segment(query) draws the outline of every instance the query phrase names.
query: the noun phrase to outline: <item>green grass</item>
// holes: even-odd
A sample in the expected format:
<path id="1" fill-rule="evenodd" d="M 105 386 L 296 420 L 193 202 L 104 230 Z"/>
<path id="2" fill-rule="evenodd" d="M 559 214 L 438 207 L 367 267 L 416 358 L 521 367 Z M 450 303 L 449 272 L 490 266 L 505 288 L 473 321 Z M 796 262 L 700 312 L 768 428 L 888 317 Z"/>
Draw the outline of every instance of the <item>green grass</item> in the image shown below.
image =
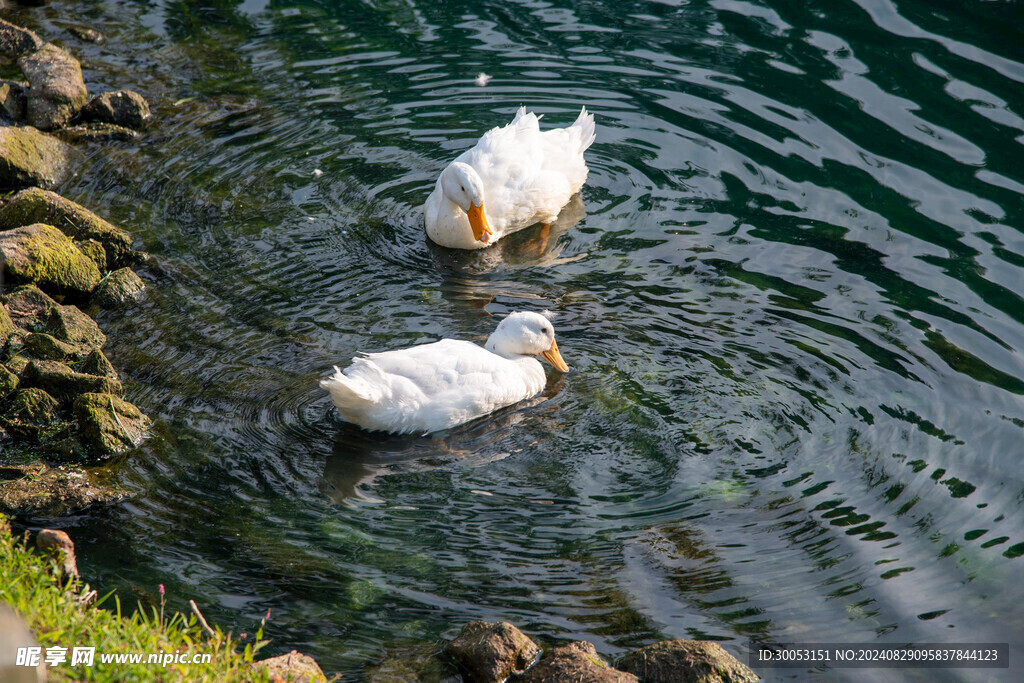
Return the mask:
<path id="1" fill-rule="evenodd" d="M 268 674 L 262 669 L 258 671 L 249 666 L 258 650 L 264 645 L 262 625 L 256 636 L 255 645 L 247 644 L 240 652 L 237 640 L 215 628 L 213 635 L 205 635 L 195 615 L 164 615 L 162 606 L 148 614 L 141 606 L 130 616 L 123 615 L 120 602 L 115 597 L 109 609 L 81 606 L 82 584 L 64 583 L 55 578 L 55 560 L 26 549 L 25 539 L 13 535 L 7 517 L 0 515 L 0 601 L 8 604 L 25 619 L 45 654 L 47 647 L 66 647 L 69 662 L 72 647 L 96 647 L 94 666 L 71 666 L 66 662 L 49 668 L 49 681 L 129 681 L 268 682 Z M 189 661 L 194 654 L 211 654 L 209 664 L 171 663 L 166 667 L 158 664 L 100 663 L 100 653 L 166 653 L 182 653 Z"/>

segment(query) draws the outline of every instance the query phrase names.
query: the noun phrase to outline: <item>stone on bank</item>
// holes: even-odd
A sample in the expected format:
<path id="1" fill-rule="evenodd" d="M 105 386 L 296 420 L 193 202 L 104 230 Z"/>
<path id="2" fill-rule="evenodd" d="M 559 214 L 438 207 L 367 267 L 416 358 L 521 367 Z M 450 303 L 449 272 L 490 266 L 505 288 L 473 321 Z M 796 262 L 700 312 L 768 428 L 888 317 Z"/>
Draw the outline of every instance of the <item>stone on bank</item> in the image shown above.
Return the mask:
<path id="1" fill-rule="evenodd" d="M 101 275 L 93 260 L 84 255 L 65 234 L 51 225 L 37 223 L 0 233 L 0 259 L 7 281 L 14 283 L 34 283 L 42 289 L 63 295 L 69 294 L 83 297 L 91 293 L 100 280 Z"/>
<path id="2" fill-rule="evenodd" d="M 87 93 L 79 61 L 64 50 L 49 42 L 36 51 L 18 58 L 18 65 L 29 83 L 26 117 L 29 124 L 44 131 L 64 126 L 87 102 Z"/>
<path id="3" fill-rule="evenodd" d="M 63 181 L 69 173 L 72 154 L 72 148 L 65 142 L 42 132 L 31 126 L 0 126 L 0 188 L 19 188 L 32 185 L 42 187 L 51 187 Z"/>

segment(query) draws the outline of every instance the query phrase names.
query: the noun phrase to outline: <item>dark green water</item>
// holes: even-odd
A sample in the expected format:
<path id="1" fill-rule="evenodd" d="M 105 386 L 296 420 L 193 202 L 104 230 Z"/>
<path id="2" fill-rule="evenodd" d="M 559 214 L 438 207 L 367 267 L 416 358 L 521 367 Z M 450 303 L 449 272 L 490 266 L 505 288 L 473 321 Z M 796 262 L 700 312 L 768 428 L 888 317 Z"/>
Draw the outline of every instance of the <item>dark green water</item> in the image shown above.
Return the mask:
<path id="1" fill-rule="evenodd" d="M 748 641 L 871 642 L 1009 642 L 1017 658 L 993 680 L 1020 680 L 1024 663 L 1024 203 L 1024 8 L 1019 2 L 743 2 L 413 2 L 113 2 L 64 2 L 11 14 L 80 50 L 92 89 L 136 87 L 154 104 L 155 123 L 140 143 L 89 147 L 89 160 L 61 191 L 128 226 L 155 258 L 150 296 L 129 314 L 101 317 L 130 399 L 161 421 L 157 437 L 116 471 L 132 502 L 85 518 L 73 531 L 87 579 L 130 600 L 165 583 L 174 608 L 193 598 L 225 628 L 251 632 L 269 608 L 273 653 L 298 648 L 354 681 L 392 652 L 430 647 L 471 619 L 507 619 L 547 642 L 586 637 L 607 657 L 662 638 L 710 637 L 745 660 Z M 315 380 L 356 353 L 452 337 L 483 340 L 506 311 L 551 309 L 570 372 L 533 401 L 435 439 L 374 437 L 340 424 Z M 533 229 L 483 253 L 452 253 L 427 244 L 420 209 L 443 165 L 488 128 L 507 122 L 521 103 L 562 127 L 586 104 L 599 123 L 582 200 L 544 250 Z M 893 680 L 892 670 L 791 672 L 798 679 Z M 82 46 L 63 30 L 83 20 L 111 36 L 103 46 Z M 480 70 L 495 77 L 485 89 L 472 84 Z M 950 679 L 989 680 L 989 673 L 960 673 Z"/>

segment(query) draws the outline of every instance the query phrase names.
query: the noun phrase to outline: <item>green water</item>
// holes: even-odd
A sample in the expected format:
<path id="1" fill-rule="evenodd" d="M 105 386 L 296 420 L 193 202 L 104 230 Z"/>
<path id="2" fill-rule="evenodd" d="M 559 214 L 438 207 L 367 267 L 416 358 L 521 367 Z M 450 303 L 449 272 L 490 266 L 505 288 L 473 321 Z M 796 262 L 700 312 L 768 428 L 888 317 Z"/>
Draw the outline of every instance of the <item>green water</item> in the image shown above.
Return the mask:
<path id="1" fill-rule="evenodd" d="M 143 274 L 153 286 L 141 306 L 99 318 L 131 400 L 160 421 L 155 439 L 116 469 L 133 500 L 74 522 L 82 569 L 91 583 L 147 599 L 163 582 L 176 609 L 193 597 L 212 621 L 250 633 L 269 608 L 272 653 L 300 649 L 354 681 L 393 653 L 428 651 L 470 619 L 508 619 L 543 641 L 589 638 L 607 658 L 662 638 L 713 638 L 745 661 L 749 642 L 1009 642 L 1017 657 L 994 680 L 1020 680 L 1024 639 L 1024 447 L 1024 10 L 1019 2 L 744 2 L 525 2 L 229 2 L 57 2 L 10 14 L 79 51 L 92 90 L 132 87 L 151 99 L 156 120 L 141 142 L 88 147 L 88 161 L 60 191 L 129 227 L 155 261 Z M 506 311 L 551 309 L 563 355 L 574 369 L 536 399 L 435 439 L 371 436 L 339 422 L 315 380 L 355 354 L 451 337 L 483 340 Z M 523 104 L 544 115 L 543 125 L 567 126 L 583 104 L 598 117 L 588 183 L 545 245 L 534 228 L 482 253 L 453 253 L 427 243 L 420 209 L 443 165 Z M 797 671 L 797 680 L 894 680 L 892 670 Z M 109 35 L 100 47 L 76 43 L 64 29 L 84 21 Z M 989 673 L 959 672 L 948 679 L 990 680 Z M 481 70 L 494 76 L 487 88 L 472 83 Z"/>

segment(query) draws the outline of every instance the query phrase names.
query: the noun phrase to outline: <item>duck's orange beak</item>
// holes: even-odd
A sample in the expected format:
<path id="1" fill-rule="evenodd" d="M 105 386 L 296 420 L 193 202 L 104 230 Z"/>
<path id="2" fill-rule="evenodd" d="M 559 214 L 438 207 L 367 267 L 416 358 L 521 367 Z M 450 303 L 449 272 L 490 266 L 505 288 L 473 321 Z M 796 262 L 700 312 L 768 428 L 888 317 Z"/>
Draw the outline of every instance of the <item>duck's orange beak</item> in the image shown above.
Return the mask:
<path id="1" fill-rule="evenodd" d="M 561 356 L 557 346 L 557 342 L 553 340 L 551 347 L 546 351 L 542 352 L 540 355 L 557 370 L 564 373 L 569 371 L 569 367 L 564 361 Z"/>
<path id="2" fill-rule="evenodd" d="M 467 213 L 474 236 L 477 241 L 488 242 L 490 237 L 493 233 L 488 223 L 484 212 L 482 203 L 478 206 L 471 203 L 470 207 Z"/>

